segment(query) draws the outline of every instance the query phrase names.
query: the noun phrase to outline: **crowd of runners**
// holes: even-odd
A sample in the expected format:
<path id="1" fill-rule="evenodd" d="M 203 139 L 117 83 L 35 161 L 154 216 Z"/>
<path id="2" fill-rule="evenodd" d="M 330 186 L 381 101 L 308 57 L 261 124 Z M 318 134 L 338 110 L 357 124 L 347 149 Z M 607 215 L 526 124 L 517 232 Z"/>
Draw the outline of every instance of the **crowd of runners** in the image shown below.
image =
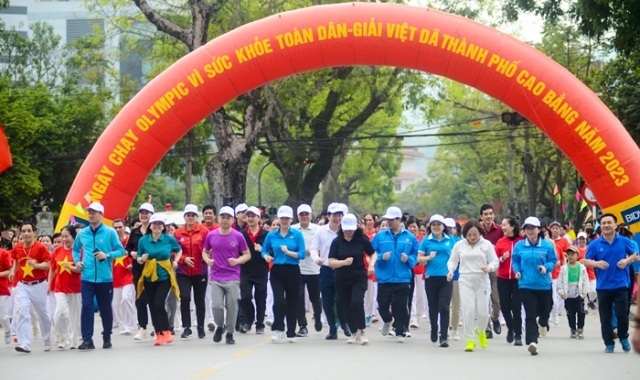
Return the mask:
<path id="1" fill-rule="evenodd" d="M 611 214 L 602 214 L 595 227 L 591 221 L 575 236 L 568 226 L 555 222 L 548 224 L 536 217 L 506 217 L 497 225 L 492 205 L 482 205 L 478 218 L 466 221 L 462 226 L 454 219 L 437 214 L 421 221 L 392 206 L 382 216 L 369 213 L 358 218 L 342 203 L 332 203 L 321 217 L 314 219 L 310 205 L 281 206 L 272 219 L 255 206 L 202 207 L 202 220 L 197 206 L 189 203 L 184 210 L 184 226 L 164 222 L 149 202 L 138 206 L 138 216 L 128 227 L 123 219 L 115 219 L 110 227 L 103 223 L 104 207 L 95 201 L 87 209 L 89 225 L 69 225 L 53 236 L 38 236 L 35 224 L 28 221 L 13 233 L 10 250 L 0 249 L 0 320 L 6 344 L 14 344 L 17 352 L 30 353 L 34 339 L 42 338 L 45 352 L 53 349 L 94 350 L 94 316 L 98 310 L 102 324 L 102 348 L 111 348 L 114 329 L 139 341 L 151 339 L 156 346 L 170 344 L 176 339 L 204 338 L 212 333 L 214 343 L 235 344 L 236 332 L 263 334 L 268 326 L 274 342 L 293 342 L 310 334 L 310 323 L 316 332 L 327 330 L 326 340 L 338 340 L 340 330 L 349 344 L 369 345 L 370 327 L 375 324 L 381 334 L 402 342 L 427 321 L 432 342 L 446 349 L 450 341 L 464 339 L 466 352 L 488 347 L 488 341 L 502 334 L 508 344 L 525 347 L 531 355 L 538 355 L 540 340 L 552 328 L 567 328 L 567 338 L 584 339 L 585 314 L 598 311 L 605 352 L 614 353 L 616 339 L 624 352 L 632 351 L 629 338 L 630 310 L 640 261 L 632 233 Z M 640 335 L 636 332 L 633 346 L 640 351 Z M 564 314 L 569 328 L 558 318 Z"/>

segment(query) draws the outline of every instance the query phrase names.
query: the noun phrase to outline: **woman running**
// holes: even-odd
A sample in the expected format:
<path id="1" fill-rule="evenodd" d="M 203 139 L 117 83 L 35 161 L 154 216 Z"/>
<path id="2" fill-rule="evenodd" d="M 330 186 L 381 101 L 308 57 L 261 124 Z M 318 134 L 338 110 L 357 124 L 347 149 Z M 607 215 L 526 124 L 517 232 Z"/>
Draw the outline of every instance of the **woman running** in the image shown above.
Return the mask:
<path id="1" fill-rule="evenodd" d="M 81 299 L 81 278 L 80 271 L 73 263 L 73 256 L 72 249 L 76 234 L 75 229 L 71 226 L 66 226 L 61 229 L 62 245 L 55 249 L 52 255 L 51 266 L 49 273 L 49 282 L 50 286 L 49 293 L 55 294 L 56 306 L 54 317 L 54 324 L 55 334 L 61 338 L 58 343 L 57 347 L 61 349 L 74 349 L 78 346 L 81 335 L 80 327 Z"/>
<path id="2" fill-rule="evenodd" d="M 367 236 L 357 226 L 357 219 L 354 214 L 348 213 L 343 217 L 338 235 L 332 242 L 329 253 L 329 266 L 335 270 L 335 286 L 351 331 L 354 332 L 346 342 L 350 344 L 358 344 L 367 345 L 369 341 L 364 332 L 366 327 L 364 304 L 364 297 L 367 290 L 367 273 L 373 273 L 377 256 Z M 364 268 L 365 262 L 362 258 L 363 251 L 369 257 L 368 268 Z"/>
<path id="3" fill-rule="evenodd" d="M 514 343 L 515 346 L 522 346 L 522 332 L 521 299 L 518 284 L 512 264 L 512 254 L 517 243 L 523 239 L 520 235 L 520 228 L 517 220 L 511 216 L 503 219 L 502 224 L 502 228 L 504 235 L 496 244 L 496 253 L 500 263 L 497 275 L 497 281 L 501 310 L 508 330 L 506 338 L 508 343 Z"/>
<path id="4" fill-rule="evenodd" d="M 453 280 L 454 272 L 459 265 L 459 287 L 464 323 L 465 334 L 467 338 L 467 343 L 465 347 L 465 352 L 473 352 L 475 348 L 475 335 L 477 335 L 480 347 L 485 348 L 489 345 L 484 327 L 487 326 L 489 315 L 489 305 L 491 290 L 490 280 L 488 274 L 495 271 L 498 267 L 498 262 L 493 245 L 481 236 L 479 221 L 471 220 L 464 225 L 462 232 L 463 239 L 456 243 L 452 250 L 451 257 L 448 262 L 448 282 Z"/>
<path id="5" fill-rule="evenodd" d="M 546 336 L 551 305 L 551 273 L 556 266 L 557 258 L 554 245 L 540 235 L 540 220 L 536 217 L 528 217 L 522 226 L 525 231 L 526 238 L 515 245 L 512 255 L 512 266 L 518 283 L 520 294 L 526 315 L 525 322 L 526 326 L 525 337 L 529 352 L 533 355 L 538 355 L 538 335 Z"/>

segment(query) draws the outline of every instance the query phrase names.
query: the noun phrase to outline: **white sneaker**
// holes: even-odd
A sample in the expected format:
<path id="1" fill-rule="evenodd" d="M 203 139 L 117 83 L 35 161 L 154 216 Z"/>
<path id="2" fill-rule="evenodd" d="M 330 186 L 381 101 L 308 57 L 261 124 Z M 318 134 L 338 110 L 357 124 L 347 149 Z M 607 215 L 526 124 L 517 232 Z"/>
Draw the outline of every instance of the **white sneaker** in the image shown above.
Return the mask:
<path id="1" fill-rule="evenodd" d="M 405 333 L 405 337 L 411 337 L 411 335 L 410 331 L 406 331 Z"/>
<path id="2" fill-rule="evenodd" d="M 399 343 L 404 343 L 405 339 L 405 337 L 401 335 L 397 335 L 396 337 L 396 341 Z"/>
<path id="3" fill-rule="evenodd" d="M 359 335 L 358 333 L 354 333 L 347 339 L 347 343 L 350 344 L 354 344 L 359 343 Z"/>
<path id="4" fill-rule="evenodd" d="M 543 337 L 546 337 L 547 333 L 547 328 L 542 326 L 539 326 L 539 335 Z"/>
<path id="5" fill-rule="evenodd" d="M 387 336 L 389 334 L 391 327 L 391 323 L 389 322 L 385 322 L 382 327 L 381 329 L 381 333 L 383 336 Z"/>
<path id="6" fill-rule="evenodd" d="M 359 335 L 358 340 L 361 345 L 365 345 L 369 344 L 369 339 L 365 336 L 364 332 L 363 332 Z"/>
<path id="7" fill-rule="evenodd" d="M 281 341 L 284 337 L 284 332 L 276 331 L 274 331 L 271 340 L 273 342 L 277 342 Z"/>
<path id="8" fill-rule="evenodd" d="M 417 320 L 412 320 L 410 323 L 410 328 L 416 329 L 419 328 L 419 325 Z"/>
<path id="9" fill-rule="evenodd" d="M 65 339 L 67 340 L 64 340 L 64 349 L 70 349 L 71 347 L 71 343 L 69 339 Z"/>
<path id="10" fill-rule="evenodd" d="M 557 315 L 556 317 L 554 317 L 553 321 L 554 325 L 558 326 L 556 325 L 558 325 L 560 321 L 559 322 L 559 318 Z"/>
<path id="11" fill-rule="evenodd" d="M 296 337 L 290 337 L 286 339 L 289 341 L 287 342 L 291 343 L 295 343 L 296 341 Z"/>
<path id="12" fill-rule="evenodd" d="M 130 335 L 132 334 L 132 330 L 130 329 L 124 329 L 120 331 L 120 335 Z"/>
<path id="13" fill-rule="evenodd" d="M 62 349 L 66 348 L 64 346 L 64 342 L 62 341 L 58 341 L 56 345 L 58 349 Z"/>
<path id="14" fill-rule="evenodd" d="M 4 335 L 4 341 L 6 345 L 10 344 L 12 339 L 11 338 L 11 334 L 10 332 L 6 332 Z"/>
<path id="15" fill-rule="evenodd" d="M 451 335 L 451 339 L 454 341 L 459 341 L 460 339 L 458 332 L 459 331 L 453 330 L 450 331 Z"/>
<path id="16" fill-rule="evenodd" d="M 45 340 L 44 343 L 45 352 L 47 352 L 51 351 L 52 346 L 51 345 L 51 341 L 49 340 Z"/>
<path id="17" fill-rule="evenodd" d="M 134 340 L 143 340 L 147 338 L 148 336 L 146 329 L 140 328 L 139 327 L 138 333 L 134 336 Z"/>
<path id="18" fill-rule="evenodd" d="M 395 337 L 396 335 L 396 334 L 395 330 L 392 329 L 390 330 L 388 335 L 391 337 Z"/>
<path id="19" fill-rule="evenodd" d="M 39 332 L 38 328 L 35 326 L 33 326 L 32 329 L 33 340 L 37 340 Z"/>
<path id="20" fill-rule="evenodd" d="M 379 322 L 379 318 L 378 317 L 374 315 L 375 316 L 372 316 L 371 322 L 374 323 L 375 323 Z"/>

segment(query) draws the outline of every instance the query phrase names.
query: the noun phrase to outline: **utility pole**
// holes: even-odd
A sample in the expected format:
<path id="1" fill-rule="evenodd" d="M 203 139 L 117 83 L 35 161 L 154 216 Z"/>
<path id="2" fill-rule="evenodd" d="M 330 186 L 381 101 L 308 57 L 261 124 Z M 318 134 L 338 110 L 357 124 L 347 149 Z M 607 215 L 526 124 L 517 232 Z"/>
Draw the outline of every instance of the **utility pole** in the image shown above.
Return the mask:
<path id="1" fill-rule="evenodd" d="M 523 164 L 527 182 L 527 207 L 528 215 L 536 215 L 536 192 L 533 174 L 534 170 L 533 165 L 533 159 L 530 148 L 529 131 L 526 127 L 524 131 L 525 147 L 525 152 L 523 160 Z"/>
<path id="2" fill-rule="evenodd" d="M 517 201 L 515 192 L 514 175 L 512 142 L 513 138 L 513 133 L 516 127 L 525 121 L 524 117 L 516 112 L 502 113 L 502 122 L 503 122 L 511 127 L 508 134 L 507 145 L 508 150 L 507 154 L 509 163 L 509 198 L 508 207 L 510 215 L 516 215 L 517 211 Z M 525 138 L 526 150 L 528 153 L 528 133 L 525 127 Z M 527 172 L 527 166 L 525 162 L 522 163 L 525 164 L 525 172 Z M 529 166 L 531 161 L 529 160 Z M 529 215 L 533 215 L 530 212 Z"/>

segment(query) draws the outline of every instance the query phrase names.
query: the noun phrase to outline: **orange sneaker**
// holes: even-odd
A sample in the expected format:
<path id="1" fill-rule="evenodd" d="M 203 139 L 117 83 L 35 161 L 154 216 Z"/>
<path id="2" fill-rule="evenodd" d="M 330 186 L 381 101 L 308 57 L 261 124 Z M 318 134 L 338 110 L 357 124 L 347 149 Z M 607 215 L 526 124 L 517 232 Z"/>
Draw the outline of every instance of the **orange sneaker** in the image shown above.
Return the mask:
<path id="1" fill-rule="evenodd" d="M 161 334 L 163 334 L 165 342 L 168 344 L 173 342 L 174 341 L 174 337 L 172 336 L 171 331 L 165 331 Z"/>
<path id="2" fill-rule="evenodd" d="M 165 338 L 162 332 L 156 332 L 155 336 L 155 340 L 154 345 L 156 346 L 160 346 L 165 344 L 166 343 Z"/>

